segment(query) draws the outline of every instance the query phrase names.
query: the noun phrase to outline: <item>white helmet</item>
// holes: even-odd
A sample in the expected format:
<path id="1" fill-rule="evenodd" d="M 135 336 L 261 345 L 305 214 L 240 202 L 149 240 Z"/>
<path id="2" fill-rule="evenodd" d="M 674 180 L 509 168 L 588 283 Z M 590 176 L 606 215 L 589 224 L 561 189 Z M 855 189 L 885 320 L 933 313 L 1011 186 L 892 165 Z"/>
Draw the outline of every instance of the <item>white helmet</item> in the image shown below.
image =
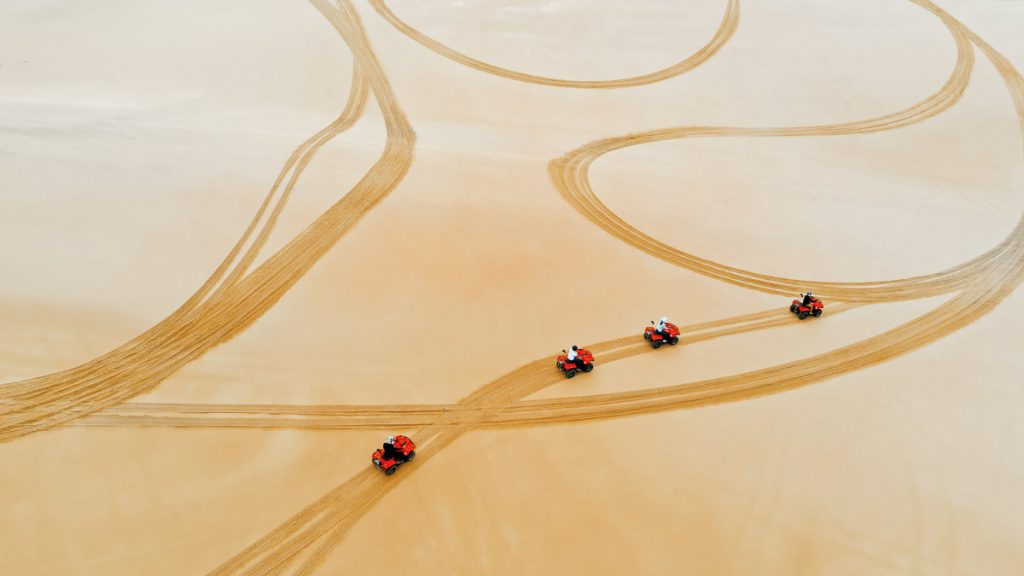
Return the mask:
<path id="1" fill-rule="evenodd" d="M 663 323 L 667 323 L 668 319 L 668 318 L 663 316 L 663 317 L 660 318 L 660 322 Z"/>
<path id="2" fill-rule="evenodd" d="M 387 439 L 387 443 L 389 444 L 393 444 L 394 442 L 394 438 L 393 436 L 389 436 Z"/>

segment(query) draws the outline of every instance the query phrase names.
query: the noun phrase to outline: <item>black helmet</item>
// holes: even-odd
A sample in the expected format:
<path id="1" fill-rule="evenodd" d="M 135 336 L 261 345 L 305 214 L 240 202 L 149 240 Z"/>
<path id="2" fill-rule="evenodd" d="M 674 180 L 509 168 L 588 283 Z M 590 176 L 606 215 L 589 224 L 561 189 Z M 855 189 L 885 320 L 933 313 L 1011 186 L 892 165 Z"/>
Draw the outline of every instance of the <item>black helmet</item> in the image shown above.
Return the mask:
<path id="1" fill-rule="evenodd" d="M 575 345 L 573 345 L 572 347 L 572 351 L 573 349 L 574 351 L 577 350 L 577 346 Z"/>

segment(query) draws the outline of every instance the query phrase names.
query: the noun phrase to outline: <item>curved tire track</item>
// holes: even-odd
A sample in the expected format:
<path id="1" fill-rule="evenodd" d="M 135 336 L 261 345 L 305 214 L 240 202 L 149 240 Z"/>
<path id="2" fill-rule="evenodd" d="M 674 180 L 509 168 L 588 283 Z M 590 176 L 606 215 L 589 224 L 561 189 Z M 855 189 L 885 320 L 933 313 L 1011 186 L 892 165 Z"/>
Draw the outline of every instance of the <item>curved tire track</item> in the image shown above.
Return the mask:
<path id="1" fill-rule="evenodd" d="M 411 164 L 415 134 L 385 84 L 378 64 L 375 70 L 366 69 L 367 63 L 356 64 L 351 97 L 340 118 L 305 143 L 293 154 L 251 224 L 229 255 L 203 286 L 180 308 L 145 333 L 101 357 L 70 370 L 0 386 L 0 442 L 57 426 L 151 390 L 166 378 L 217 345 L 234 337 L 266 312 L 347 232 L 400 182 Z M 353 123 L 361 112 L 366 98 L 365 75 L 383 113 L 387 137 L 382 155 L 361 181 L 303 231 L 249 274 L 242 276 L 267 238 L 299 174 L 322 144 Z M 292 176 L 262 231 L 225 282 L 217 288 L 269 206 L 288 169 L 293 169 Z"/>
<path id="2" fill-rule="evenodd" d="M 986 315 L 1024 279 L 1024 239 L 1019 226 L 1003 243 L 981 257 L 950 270 L 927 276 L 875 283 L 816 283 L 776 278 L 723 266 L 676 251 L 632 230 L 611 213 L 587 213 L 595 204 L 581 201 L 579 171 L 600 154 L 626 145 L 682 136 L 696 129 L 675 129 L 604 141 L 552 163 L 552 174 L 571 203 L 611 233 L 668 261 L 678 258 L 680 265 L 725 281 L 774 293 L 790 293 L 808 284 L 831 297 L 854 302 L 901 299 L 961 291 L 959 295 L 918 318 L 879 335 L 829 353 L 760 370 L 699 383 L 633 392 L 526 402 L 521 399 L 562 377 L 550 367 L 550 359 L 539 360 L 487 385 L 457 404 L 457 408 L 429 414 L 436 419 L 413 435 L 423 442 L 422 455 L 398 476 L 386 478 L 372 469 L 366 469 L 318 500 L 213 573 L 276 574 L 301 561 L 295 573 L 313 573 L 350 529 L 375 503 L 462 434 L 478 426 L 519 426 L 624 416 L 739 399 L 786 390 L 871 366 L 924 346 Z M 914 107 L 892 115 L 861 122 L 814 127 L 768 129 L 774 135 L 788 136 L 867 132 L 900 127 L 934 115 L 954 104 L 966 87 L 974 54 L 965 41 L 976 44 L 997 68 L 1011 92 L 1024 136 L 1024 81 L 1008 61 L 938 7 L 924 0 L 911 0 L 941 17 L 957 41 L 959 55 L 956 69 L 947 84 L 932 97 Z M 759 135 L 756 129 L 702 128 L 703 135 Z M 401 409 L 389 406 L 390 416 Z M 616 346 L 628 345 L 619 339 Z"/>
<path id="3" fill-rule="evenodd" d="M 427 426 L 443 416 L 450 423 L 460 423 L 470 419 L 477 420 L 480 408 L 494 408 L 477 404 L 467 407 L 456 404 L 422 405 L 299 405 L 152 403 L 126 403 L 76 421 L 75 426 L 100 427 L 137 426 L 144 427 L 202 427 L 304 429 L 385 429 Z M 792 324 L 798 321 L 786 310 L 774 309 L 761 312 L 680 327 L 683 337 L 680 346 Z M 584 346 L 599 355 L 598 361 L 603 365 L 653 351 L 645 341 L 636 334 Z M 516 380 L 538 363 L 553 363 L 553 359 L 545 357 L 533 361 L 502 376 L 501 381 Z M 829 308 L 829 315 L 833 316 L 858 305 L 838 303 Z M 545 380 L 545 386 L 563 381 L 561 374 L 553 371 L 559 378 Z M 483 426 L 495 421 L 493 415 L 480 420 Z M 501 404 L 499 414 L 517 404 Z M 559 400 L 571 403 L 576 396 Z M 461 416 L 460 411 L 472 412 Z"/>
<path id="4" fill-rule="evenodd" d="M 803 137 L 865 134 L 904 127 L 934 117 L 957 103 L 968 85 L 974 61 L 974 54 L 969 31 L 948 14 L 926 0 L 909 0 L 939 17 L 953 36 L 957 49 L 957 62 L 949 78 L 935 93 L 911 107 L 886 115 L 853 122 L 810 126 L 765 128 L 700 126 L 663 129 L 600 140 L 577 149 L 550 163 L 549 172 L 558 191 L 577 211 L 609 234 L 663 261 L 730 284 L 774 294 L 787 295 L 810 289 L 832 300 L 875 302 L 916 299 L 944 294 L 964 289 L 996 262 L 1000 255 L 1024 234 L 1024 228 L 1019 226 L 1001 243 L 984 254 L 952 268 L 932 274 L 895 280 L 860 282 L 829 282 L 773 276 L 722 264 L 687 253 L 658 240 L 634 227 L 612 211 L 599 199 L 589 183 L 589 168 L 598 158 L 613 151 L 654 142 L 702 137 Z"/>
<path id="5" fill-rule="evenodd" d="M 528 74 L 488 64 L 457 51 L 431 38 L 405 23 L 389 8 L 385 0 L 368 0 L 377 13 L 403 34 L 430 50 L 452 61 L 488 74 L 522 82 L 555 87 L 590 89 L 604 89 L 637 86 L 662 81 L 689 71 L 701 65 L 717 53 L 733 35 L 739 23 L 739 0 L 727 0 L 726 10 L 719 26 L 710 40 L 698 50 L 683 60 L 671 66 L 647 74 L 612 80 L 569 80 Z"/>

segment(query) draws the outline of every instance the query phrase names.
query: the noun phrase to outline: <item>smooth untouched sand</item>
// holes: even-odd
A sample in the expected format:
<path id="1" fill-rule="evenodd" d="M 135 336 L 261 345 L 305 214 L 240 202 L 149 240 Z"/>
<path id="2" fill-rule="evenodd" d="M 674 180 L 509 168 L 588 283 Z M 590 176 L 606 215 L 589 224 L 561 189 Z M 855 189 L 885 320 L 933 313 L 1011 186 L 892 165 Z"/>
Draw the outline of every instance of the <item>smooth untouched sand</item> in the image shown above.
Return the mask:
<path id="1" fill-rule="evenodd" d="M 1024 573 L 1024 476 L 1020 336 L 1024 303 L 1018 290 L 976 322 L 898 358 L 789 392 L 715 406 L 575 424 L 472 430 L 453 441 L 439 431 L 417 461 L 391 478 L 367 475 L 368 455 L 387 433 L 421 429 L 275 430 L 195 427 L 86 427 L 87 420 L 0 442 L 0 574 L 197 574 L 217 568 L 346 480 L 351 526 L 294 553 L 324 574 L 996 574 Z M 939 19 L 913 2 L 744 2 L 734 34 L 698 68 L 657 82 L 613 90 L 564 88 L 503 78 L 443 57 L 401 33 L 365 0 L 354 3 L 396 101 L 416 132 L 415 160 L 399 185 L 251 326 L 129 402 L 208 404 L 451 404 L 532 360 L 547 360 L 562 347 L 626 337 L 663 313 L 686 325 L 785 307 L 788 298 L 721 282 L 646 254 L 583 217 L 555 188 L 548 163 L 595 140 L 678 126 L 776 127 L 851 122 L 907 109 L 941 88 L 958 62 L 957 43 Z M 353 77 L 353 51 L 312 4 L 285 0 L 68 4 L 14 0 L 0 4 L 0 312 L 0 382 L 16 382 L 87 363 L 158 323 L 198 289 L 241 235 L 291 152 L 342 112 Z M 594 160 L 588 184 L 611 211 L 652 238 L 703 258 L 773 276 L 843 282 L 898 279 L 940 271 L 977 256 L 1008 237 L 1024 208 L 1021 136 L 1005 83 L 978 50 L 964 97 L 937 117 L 894 130 L 854 135 L 667 140 L 616 150 Z M 407 25 L 466 56 L 516 72 L 559 79 L 604 81 L 656 72 L 701 49 L 723 24 L 726 2 L 523 0 L 517 2 L 432 0 L 386 4 Z M 594 373 L 521 390 L 529 400 L 633 391 L 729 376 L 821 354 L 871 338 L 955 299 L 949 291 L 920 299 L 867 306 L 679 347 L 598 365 Z M 283 247 L 357 183 L 386 147 L 385 111 L 372 98 L 360 120 L 316 152 L 257 262 Z M 1024 3 L 944 1 L 940 5 L 1022 69 Z"/>

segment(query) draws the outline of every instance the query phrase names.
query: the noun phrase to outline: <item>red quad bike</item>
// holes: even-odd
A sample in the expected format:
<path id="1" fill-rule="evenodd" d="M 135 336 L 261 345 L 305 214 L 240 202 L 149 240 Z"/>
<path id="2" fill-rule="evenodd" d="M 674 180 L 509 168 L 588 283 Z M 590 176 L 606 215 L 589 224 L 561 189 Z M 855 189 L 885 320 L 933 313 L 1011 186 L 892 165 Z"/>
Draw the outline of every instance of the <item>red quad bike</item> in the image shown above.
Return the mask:
<path id="1" fill-rule="evenodd" d="M 587 350 L 581 348 L 577 350 L 577 359 L 571 362 L 567 362 L 567 351 L 563 350 L 563 354 L 557 357 L 556 366 L 564 373 L 566 378 L 573 378 L 578 371 L 591 372 L 594 367 L 593 363 L 594 359 L 593 354 Z"/>
<path id="2" fill-rule="evenodd" d="M 385 443 L 383 447 L 376 450 L 372 456 L 372 462 L 387 475 L 392 475 L 401 465 L 414 459 L 415 457 L 415 445 L 412 440 L 405 436 L 399 435 L 394 437 L 391 444 Z"/>
<path id="3" fill-rule="evenodd" d="M 802 299 L 803 295 L 801 293 L 801 299 L 794 299 L 791 304 L 790 309 L 791 312 L 795 313 L 800 320 L 804 320 L 809 316 L 819 317 L 822 315 L 824 306 L 823 302 L 819 299 L 815 297 L 811 297 L 809 304 L 805 306 Z"/>
<path id="4" fill-rule="evenodd" d="M 653 321 L 651 321 L 652 326 L 645 328 L 644 339 L 651 343 L 652 348 L 656 349 L 666 342 L 670 345 L 674 345 L 678 344 L 680 331 L 678 327 L 674 324 L 666 322 L 664 331 L 668 336 L 667 340 L 662 334 L 657 332 Z"/>

